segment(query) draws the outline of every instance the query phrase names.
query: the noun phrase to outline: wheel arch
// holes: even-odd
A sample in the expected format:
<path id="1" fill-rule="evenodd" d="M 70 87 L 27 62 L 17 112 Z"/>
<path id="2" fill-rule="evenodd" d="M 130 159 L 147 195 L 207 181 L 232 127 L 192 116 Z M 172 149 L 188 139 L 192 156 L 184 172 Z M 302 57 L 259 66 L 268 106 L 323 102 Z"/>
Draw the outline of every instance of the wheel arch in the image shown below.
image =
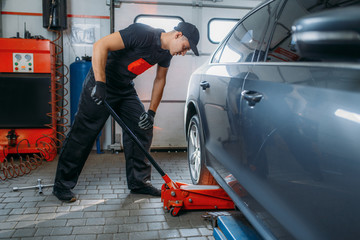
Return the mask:
<path id="1" fill-rule="evenodd" d="M 187 131 L 188 133 L 188 127 L 191 119 L 194 115 L 198 114 L 198 110 L 196 105 L 194 101 L 191 101 L 187 103 L 186 110 L 186 114 L 185 118 L 184 125 L 186 140 L 188 140 Z M 201 125 L 201 120 L 199 117 L 199 119 Z"/>

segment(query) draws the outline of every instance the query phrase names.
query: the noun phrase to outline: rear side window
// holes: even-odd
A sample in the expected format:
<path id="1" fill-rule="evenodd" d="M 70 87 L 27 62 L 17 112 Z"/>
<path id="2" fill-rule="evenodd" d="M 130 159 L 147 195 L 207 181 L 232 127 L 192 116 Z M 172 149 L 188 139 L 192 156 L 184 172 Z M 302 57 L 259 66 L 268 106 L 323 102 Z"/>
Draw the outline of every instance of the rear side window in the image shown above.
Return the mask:
<path id="1" fill-rule="evenodd" d="M 222 53 L 218 61 L 220 63 L 225 63 L 248 62 L 254 61 L 258 58 L 259 52 L 257 50 L 264 40 L 264 36 L 269 26 L 271 18 L 273 17 L 277 8 L 279 1 L 276 1 L 261 8 L 245 19 L 242 23 L 237 26 L 222 49 Z"/>
<path id="2" fill-rule="evenodd" d="M 278 20 L 275 25 L 274 32 L 270 43 L 267 56 L 266 61 L 271 62 L 291 62 L 298 61 L 300 58 L 295 49 L 293 42 L 292 43 L 291 27 L 295 20 L 303 16 L 308 14 L 308 11 L 301 5 L 296 1 L 287 1 L 284 7 Z"/>
<path id="3" fill-rule="evenodd" d="M 185 22 L 183 21 L 185 20 L 178 16 L 171 16 L 153 15 L 141 14 L 136 17 L 134 21 L 136 23 L 142 23 L 151 26 L 151 27 L 164 29 L 167 33 L 168 32 L 173 30 L 175 26 L 177 26 L 179 22 Z"/>
<path id="4" fill-rule="evenodd" d="M 235 25 L 240 20 L 238 19 L 234 19 L 218 18 L 214 18 L 209 21 L 208 26 L 208 38 L 210 42 L 216 44 L 221 42 Z"/>

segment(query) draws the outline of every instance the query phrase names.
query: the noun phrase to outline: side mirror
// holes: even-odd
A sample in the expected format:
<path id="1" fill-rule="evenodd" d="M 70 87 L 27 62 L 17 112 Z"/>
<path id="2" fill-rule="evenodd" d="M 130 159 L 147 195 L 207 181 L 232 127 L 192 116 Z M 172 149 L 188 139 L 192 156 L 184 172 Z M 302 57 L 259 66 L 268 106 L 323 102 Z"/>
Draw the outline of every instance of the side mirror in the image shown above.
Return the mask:
<path id="1" fill-rule="evenodd" d="M 306 59 L 316 60 L 339 61 L 345 61 L 360 62 L 360 7 L 354 5 L 353 7 L 341 8 L 331 10 L 327 10 L 322 12 L 311 14 L 297 20 L 292 27 L 293 33 L 293 40 L 297 51 L 299 52 L 300 56 Z"/>

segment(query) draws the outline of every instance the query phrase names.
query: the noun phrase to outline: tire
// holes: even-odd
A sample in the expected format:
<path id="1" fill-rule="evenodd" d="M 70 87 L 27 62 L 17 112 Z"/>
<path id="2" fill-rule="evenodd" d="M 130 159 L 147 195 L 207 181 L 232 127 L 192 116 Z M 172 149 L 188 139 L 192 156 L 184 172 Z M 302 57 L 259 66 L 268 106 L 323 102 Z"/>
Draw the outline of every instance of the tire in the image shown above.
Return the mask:
<path id="1" fill-rule="evenodd" d="M 188 144 L 188 160 L 191 179 L 193 184 L 204 185 L 217 185 L 217 183 L 205 165 L 204 142 L 199 120 L 198 115 L 194 115 L 191 119 L 189 123 L 187 134 Z"/>

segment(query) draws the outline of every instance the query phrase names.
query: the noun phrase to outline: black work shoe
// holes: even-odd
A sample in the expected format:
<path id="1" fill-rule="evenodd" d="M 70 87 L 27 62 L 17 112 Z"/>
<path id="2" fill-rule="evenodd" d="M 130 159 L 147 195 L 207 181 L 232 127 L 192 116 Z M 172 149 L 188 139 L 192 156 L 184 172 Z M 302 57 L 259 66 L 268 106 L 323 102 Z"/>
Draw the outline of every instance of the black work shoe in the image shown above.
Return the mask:
<path id="1" fill-rule="evenodd" d="M 142 188 L 136 189 L 131 189 L 131 193 L 140 194 L 145 194 L 155 196 L 159 196 L 160 198 L 161 194 L 161 190 L 158 189 L 151 185 L 147 186 L 146 186 Z"/>
<path id="2" fill-rule="evenodd" d="M 64 202 L 71 203 L 76 201 L 76 198 L 74 194 L 68 189 L 64 189 L 54 188 L 52 193 L 60 200 Z"/>

